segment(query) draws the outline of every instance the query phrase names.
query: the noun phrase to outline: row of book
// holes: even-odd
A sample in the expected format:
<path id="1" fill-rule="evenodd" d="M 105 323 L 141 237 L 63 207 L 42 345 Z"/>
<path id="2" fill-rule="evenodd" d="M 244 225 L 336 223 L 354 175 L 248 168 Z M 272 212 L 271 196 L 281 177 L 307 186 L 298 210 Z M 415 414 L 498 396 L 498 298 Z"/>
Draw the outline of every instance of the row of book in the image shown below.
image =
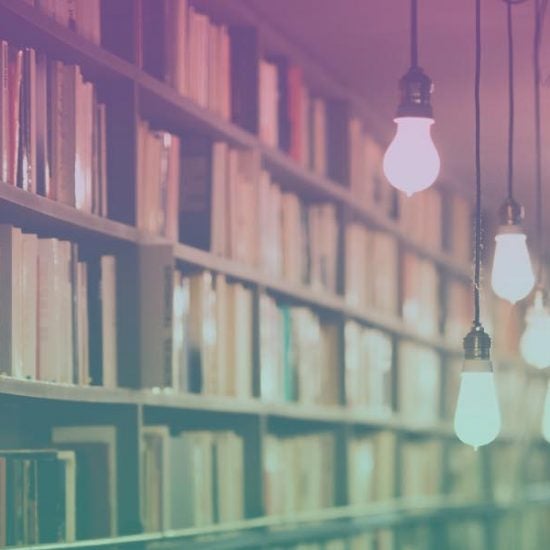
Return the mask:
<path id="1" fill-rule="evenodd" d="M 46 15 L 52 18 L 62 25 L 75 31 L 87 39 L 97 44 L 101 44 L 101 0 L 24 0 L 28 3 L 34 6 Z"/>
<path id="2" fill-rule="evenodd" d="M 442 229 L 445 222 L 447 221 L 443 219 L 443 197 L 441 192 L 436 188 L 432 187 L 420 193 L 415 193 L 411 198 L 403 194 L 399 194 L 399 224 L 404 234 L 408 237 L 434 250 L 442 249 L 443 243 Z M 465 258 L 460 257 L 461 261 Z"/>
<path id="3" fill-rule="evenodd" d="M 396 437 L 394 433 L 386 431 L 380 431 L 369 435 L 353 437 L 348 440 L 347 456 L 348 466 L 348 501 L 351 506 L 364 506 L 376 501 L 386 501 L 395 497 L 396 488 L 395 479 Z"/>
<path id="4" fill-rule="evenodd" d="M 224 275 L 218 274 L 214 275 L 206 271 L 186 277 L 180 271 L 174 271 L 173 323 L 172 384 L 166 384 L 182 392 L 226 395 L 243 398 L 252 396 L 253 344 L 253 295 L 251 290 L 238 283 L 228 283 Z"/>
<path id="5" fill-rule="evenodd" d="M 298 402 L 302 404 L 314 404 L 335 405 L 339 403 L 338 360 L 338 329 L 336 325 L 325 322 L 309 308 L 278 303 L 274 298 L 264 294 L 260 298 L 259 312 L 260 316 L 260 395 L 264 400 Z"/>
<path id="6" fill-rule="evenodd" d="M 372 308 L 382 313 L 390 315 L 396 315 L 398 311 L 398 296 L 399 282 L 398 259 L 398 248 L 397 239 L 388 233 L 371 230 L 360 224 L 353 223 L 347 226 L 345 232 L 345 297 L 348 304 L 353 307 L 364 310 Z"/>
<path id="7" fill-rule="evenodd" d="M 264 443 L 264 502 L 266 514 L 287 516 L 299 512 L 306 512 L 332 507 L 335 503 L 335 448 L 332 434 L 320 434 L 279 437 L 272 435 L 267 436 Z"/>
<path id="8" fill-rule="evenodd" d="M 228 523 L 237 521 L 245 517 L 244 492 L 244 455 L 242 438 L 232 431 L 192 431 L 171 435 L 166 426 L 146 426 L 143 430 L 143 517 L 145 531 L 153 531 L 204 526 L 217 522 Z"/>
<path id="9" fill-rule="evenodd" d="M 98 215 L 107 216 L 107 168 L 106 107 L 98 100 L 94 85 L 85 81 L 78 66 L 65 64 L 29 48 L 20 49 L 4 41 L 0 41 L 0 70 L 4 77 L 0 86 L 0 171 L 3 182 Z"/>
<path id="10" fill-rule="evenodd" d="M 3 259 L 0 269 L 0 290 L 3 305 L 0 317 L 0 368 L 3 373 L 16 378 L 24 378 L 70 384 L 100 384 L 111 387 L 116 385 L 117 352 L 116 307 L 116 264 L 114 256 L 96 256 L 85 260 L 80 257 L 77 245 L 68 241 L 51 238 L 43 238 L 3 223 L 0 227 L 0 253 Z"/>
<path id="11" fill-rule="evenodd" d="M 348 539 L 332 540 L 315 543 L 304 543 L 292 547 L 292 550 L 394 550 L 394 535 L 392 531 L 387 529 L 377 529 L 362 534 L 356 535 Z M 280 550 L 277 546 L 275 550 Z"/>
<path id="12" fill-rule="evenodd" d="M 138 61 L 147 72 L 173 86 L 180 94 L 189 98 L 227 120 L 231 118 L 231 57 L 230 34 L 227 26 L 213 23 L 209 16 L 199 11 L 185 0 L 143 0 L 137 3 L 139 23 L 141 32 L 137 53 Z"/>
<path id="13" fill-rule="evenodd" d="M 40 450 L 0 450 L 0 547 L 64 541 L 70 542 L 75 540 L 75 454 L 70 451 Z"/>
<path id="14" fill-rule="evenodd" d="M 411 326 L 420 334 L 428 336 L 434 336 L 440 332 L 440 278 L 436 267 L 433 262 L 423 259 L 412 253 L 405 252 L 402 261 L 402 317 L 405 323 Z"/>
<path id="15" fill-rule="evenodd" d="M 367 409 L 372 415 L 387 416 L 392 413 L 392 380 L 393 346 L 391 337 L 384 332 L 364 326 L 352 321 L 348 321 L 345 326 L 345 389 L 346 405 L 353 407 Z"/>
<path id="16" fill-rule="evenodd" d="M 0 450 L 0 545 L 31 545 L 41 543 L 71 542 L 77 539 L 108 537 L 117 535 L 116 444 L 116 432 L 114 426 L 56 426 L 51 429 L 51 447 L 46 449 Z"/>
<path id="17" fill-rule="evenodd" d="M 272 183 L 269 173 L 262 171 L 260 178 L 259 193 L 259 223 L 258 228 L 260 236 L 260 264 L 267 272 L 296 284 L 306 284 L 318 290 L 329 290 L 336 293 L 337 285 L 338 242 L 339 230 L 336 209 L 334 205 L 327 203 L 309 204 L 301 200 L 296 194 L 282 191 L 276 183 Z"/>

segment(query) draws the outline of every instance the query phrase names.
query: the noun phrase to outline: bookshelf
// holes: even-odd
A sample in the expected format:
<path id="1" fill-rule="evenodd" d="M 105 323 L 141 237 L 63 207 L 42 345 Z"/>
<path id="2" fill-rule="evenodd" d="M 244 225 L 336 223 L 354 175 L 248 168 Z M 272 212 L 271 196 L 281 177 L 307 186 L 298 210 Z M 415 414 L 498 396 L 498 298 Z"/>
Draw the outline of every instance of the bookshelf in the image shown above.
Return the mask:
<path id="1" fill-rule="evenodd" d="M 380 537 L 379 548 L 400 550 L 427 535 L 432 548 L 454 548 L 450 532 L 455 521 L 472 521 L 481 531 L 486 549 L 496 549 L 495 522 L 511 517 L 520 526 L 524 507 L 536 514 L 549 509 L 550 497 L 544 483 L 550 480 L 538 463 L 536 492 L 525 487 L 506 502 L 496 496 L 488 466 L 498 449 L 520 444 L 545 456 L 546 450 L 535 432 L 524 442 L 517 427 L 502 435 L 495 447 L 479 452 L 480 496 L 462 499 L 453 494 L 451 479 L 467 476 L 451 459 L 456 446 L 450 420 L 453 364 L 460 360 L 460 342 L 447 331 L 446 288 L 450 281 L 468 285 L 470 274 L 469 261 L 453 245 L 453 235 L 441 234 L 436 245 L 430 244 L 395 214 L 396 197 L 388 196 L 385 203 L 362 204 L 347 186 L 314 171 L 253 133 L 198 104 L 140 68 L 138 47 L 141 8 L 151 0 L 100 1 L 103 46 L 96 44 L 22 0 L 0 0 L 0 39 L 19 47 L 30 47 L 54 59 L 79 66 L 86 81 L 94 83 L 98 100 L 106 105 L 108 152 L 106 157 L 108 216 L 103 217 L 19 188 L 6 181 L 0 184 L 0 221 L 42 238 L 67 240 L 78 245 L 80 262 L 112 255 L 116 258 L 117 386 L 78 385 L 67 382 L 0 377 L 0 449 L 52 448 L 55 429 L 84 427 L 105 437 L 114 428 L 117 454 L 112 470 L 116 481 L 116 525 L 109 536 L 97 535 L 88 539 L 32 545 L 37 548 L 180 548 L 260 548 L 295 547 L 308 542 L 315 548 L 366 548 L 364 537 Z M 305 208 L 327 204 L 334 208 L 338 238 L 334 288 L 315 287 L 309 282 L 292 280 L 226 254 L 214 253 L 138 227 L 139 121 L 148 121 L 151 131 L 170 132 L 184 141 L 187 135 L 199 135 L 251 156 L 284 192 L 298 197 Z M 161 371 L 164 341 L 175 320 L 165 312 L 172 307 L 172 272 L 181 272 L 184 281 L 211 272 L 217 293 L 221 284 L 247 294 L 251 304 L 250 382 L 245 393 L 196 390 L 189 392 L 146 387 Z M 190 434 L 223 439 L 229 432 L 237 435 L 243 450 L 243 516 L 240 520 L 144 531 L 145 470 L 150 467 L 144 453 L 144 435 L 150 427 L 165 429 L 157 442 L 170 446 Z M 299 383 L 295 399 L 265 399 L 262 394 L 261 303 L 267 296 L 274 308 L 307 320 L 317 330 L 335 335 L 336 394 L 331 404 L 304 395 Z M 393 311 L 383 311 L 369 303 L 354 303 L 345 292 L 345 231 L 353 224 L 394 240 L 397 260 L 395 291 L 398 299 Z M 280 53 L 303 67 L 307 81 L 322 97 L 344 99 L 372 132 L 383 138 L 372 112 L 242 3 L 196 1 L 197 13 L 206 13 L 218 24 L 251 26 L 261 37 L 258 55 Z M 389 381 L 370 381 L 384 387 L 390 410 L 385 412 L 346 406 L 344 333 L 349 324 L 387 336 L 391 350 Z M 266 459 L 269 445 L 281 456 L 330 455 L 331 493 L 322 507 L 295 503 L 295 496 L 274 504 L 268 501 Z M 431 317 L 434 329 L 422 330 L 406 319 L 403 265 L 408 255 L 434 272 L 437 313 Z M 427 416 L 404 415 L 400 367 L 412 347 L 431 362 L 438 396 Z M 350 489 L 356 474 L 349 460 L 353 443 L 360 442 L 364 451 L 389 457 L 385 472 L 390 484 L 364 504 L 351 506 Z M 428 475 L 431 494 L 421 494 L 426 488 L 404 483 L 404 476 L 428 455 L 436 462 L 433 479 Z M 441 219 L 454 207 L 454 190 L 441 184 Z M 148 319 L 165 315 L 167 325 L 154 332 Z M 319 483 L 328 466 L 316 463 L 311 468 Z M 78 457 L 91 442 L 80 440 L 75 451 Z M 282 512 L 268 514 L 268 506 Z M 453 327 L 460 332 L 460 318 Z"/>

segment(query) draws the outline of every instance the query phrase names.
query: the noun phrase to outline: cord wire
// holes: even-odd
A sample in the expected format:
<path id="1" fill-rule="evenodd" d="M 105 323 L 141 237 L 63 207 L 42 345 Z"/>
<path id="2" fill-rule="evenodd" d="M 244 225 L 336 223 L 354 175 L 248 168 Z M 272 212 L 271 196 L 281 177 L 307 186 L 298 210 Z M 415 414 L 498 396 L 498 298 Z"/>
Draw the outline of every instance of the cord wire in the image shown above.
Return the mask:
<path id="1" fill-rule="evenodd" d="M 417 21 L 417 0 L 411 0 L 411 59 L 411 67 L 416 68 L 418 67 L 418 44 Z"/>
<path id="2" fill-rule="evenodd" d="M 481 189 L 480 127 L 480 91 L 481 69 L 481 0 L 476 0 L 475 17 L 475 82 L 474 89 L 475 111 L 475 188 L 476 200 L 475 223 L 474 277 L 474 325 L 480 326 L 480 282 L 481 260 L 481 202 L 482 198 Z"/>
<path id="3" fill-rule="evenodd" d="M 534 117 L 535 139 L 535 173 L 536 203 L 535 207 L 538 256 L 537 283 L 539 287 L 543 285 L 543 268 L 544 240 L 542 223 L 543 209 L 542 176 L 541 124 L 540 93 L 540 84 L 541 86 L 540 52 L 544 17 L 548 4 L 548 0 L 534 0 L 534 21 L 533 62 L 534 88 Z"/>
<path id="4" fill-rule="evenodd" d="M 514 81 L 514 57 L 513 34 L 512 7 L 512 3 L 507 1 L 507 26 L 508 48 L 508 75 L 509 79 L 508 83 L 509 99 L 509 119 L 508 124 L 509 128 L 508 137 L 508 198 L 513 199 L 514 156 Z"/>

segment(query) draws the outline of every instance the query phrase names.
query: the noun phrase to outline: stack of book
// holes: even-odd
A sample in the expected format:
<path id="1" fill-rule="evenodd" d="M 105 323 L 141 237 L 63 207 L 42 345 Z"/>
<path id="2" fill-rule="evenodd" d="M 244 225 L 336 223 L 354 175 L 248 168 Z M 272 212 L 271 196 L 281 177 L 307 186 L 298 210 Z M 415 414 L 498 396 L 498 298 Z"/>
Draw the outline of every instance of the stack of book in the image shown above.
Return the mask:
<path id="1" fill-rule="evenodd" d="M 469 263 L 472 257 L 473 245 L 473 224 L 471 204 L 466 198 L 456 193 L 452 195 L 450 203 L 450 227 L 449 231 L 450 241 L 450 251 L 455 258 L 465 264 Z"/>
<path id="2" fill-rule="evenodd" d="M 350 439 L 348 443 L 348 500 L 351 505 L 363 506 L 376 501 L 382 501 L 394 498 L 396 489 L 394 472 L 395 466 L 396 439 L 394 433 L 382 431 L 370 435 L 366 435 Z"/>
<path id="3" fill-rule="evenodd" d="M 181 156 L 180 160 L 181 172 L 179 206 L 179 237 L 181 242 L 223 256 L 251 265 L 257 265 L 259 244 L 258 238 L 259 228 L 259 187 L 258 183 L 260 172 L 259 155 L 254 151 L 229 148 L 226 143 L 212 141 L 202 136 L 189 134 L 181 138 Z"/>
<path id="4" fill-rule="evenodd" d="M 469 550 L 484 550 L 486 547 L 486 536 L 483 524 L 475 520 L 455 520 L 447 524 L 447 548 L 450 550 L 461 550 L 465 548 Z M 522 545 L 516 548 L 527 549 L 527 547 Z"/>
<path id="5" fill-rule="evenodd" d="M 172 383 L 167 380 L 167 385 L 183 392 L 224 395 L 246 398 L 252 396 L 253 343 L 253 322 L 252 291 L 237 283 L 228 284 L 223 274 L 214 275 L 207 271 L 187 277 L 177 270 L 174 275 L 173 334 L 173 362 Z"/>
<path id="6" fill-rule="evenodd" d="M 113 387 L 117 382 L 116 261 L 114 256 L 98 256 L 83 261 L 79 256 L 77 244 L 52 238 L 41 238 L 9 225 L 0 225 L 0 253 L 3 259 L 0 269 L 0 292 L 3 306 L 0 321 L 0 369 L 4 374 L 17 378 L 26 378 L 68 384 L 97 384 Z"/>
<path id="7" fill-rule="evenodd" d="M 262 171 L 260 178 L 259 193 L 259 256 L 261 267 L 272 276 L 281 276 L 292 283 L 309 285 L 316 289 L 336 291 L 338 234 L 339 230 L 335 206 L 329 203 L 307 204 L 295 194 L 282 191 L 278 185 L 272 182 L 268 172 Z"/>
<path id="8" fill-rule="evenodd" d="M 432 425 L 438 422 L 440 415 L 440 398 L 441 374 L 440 357 L 433 349 L 403 340 L 399 347 L 398 395 L 399 411 L 403 418 L 415 424 Z"/>
<path id="9" fill-rule="evenodd" d="M 144 490 L 143 513 L 146 531 L 156 531 L 209 525 L 215 522 L 221 523 L 234 522 L 244 518 L 245 511 L 244 498 L 244 458 L 242 438 L 230 431 L 191 431 L 172 436 L 166 426 L 146 426 L 143 430 L 143 486 Z"/>
<path id="10" fill-rule="evenodd" d="M 474 501 L 483 497 L 483 475 L 481 458 L 479 453 L 469 446 L 458 443 L 453 443 L 449 449 L 447 466 L 448 476 L 446 480 L 448 486 L 448 490 L 451 495 L 459 497 L 464 500 Z M 500 450 L 491 453 L 491 457 L 500 453 Z"/>
<path id="11" fill-rule="evenodd" d="M 499 502 L 510 502 L 517 496 L 521 487 L 523 472 L 522 456 L 523 454 L 521 446 L 512 443 L 500 442 L 497 449 L 490 453 L 490 484 L 492 492 L 492 497 Z"/>
<path id="12" fill-rule="evenodd" d="M 345 295 L 347 303 L 351 306 L 360 309 L 372 309 L 388 315 L 393 315 L 397 314 L 398 294 L 398 249 L 396 239 L 388 233 L 371 230 L 362 225 L 354 223 L 346 226 L 345 235 Z"/>
<path id="13" fill-rule="evenodd" d="M 352 321 L 348 321 L 345 326 L 345 390 L 346 402 L 347 406 L 366 408 L 372 414 L 384 416 L 391 414 L 392 408 L 391 394 L 392 380 L 391 372 L 393 357 L 392 340 L 390 336 L 378 330 L 365 327 Z"/>
<path id="14" fill-rule="evenodd" d="M 403 320 L 420 334 L 430 336 L 437 334 L 439 329 L 439 279 L 437 270 L 432 262 L 424 260 L 413 254 L 406 252 L 403 257 L 403 281 L 402 314 Z"/>
<path id="15" fill-rule="evenodd" d="M 401 448 L 402 479 L 401 488 L 402 497 L 409 498 L 427 497 L 436 496 L 441 493 L 443 460 L 443 450 L 441 442 L 436 440 L 416 440 L 412 439 L 403 441 Z"/>
<path id="16" fill-rule="evenodd" d="M 264 445 L 264 485 L 265 510 L 267 515 L 289 515 L 299 512 L 313 511 L 334 506 L 335 468 L 335 450 L 333 437 L 329 434 L 316 434 L 285 437 L 267 435 Z"/>
<path id="17" fill-rule="evenodd" d="M 30 545 L 41 543 L 72 542 L 75 538 L 75 454 L 69 451 L 41 450 L 0 450 L 0 547 Z"/>
<path id="18" fill-rule="evenodd" d="M 327 135 L 329 123 L 327 110 L 331 108 L 324 99 L 314 96 L 306 84 L 302 70 L 280 55 L 265 59 L 260 59 L 259 64 L 258 102 L 259 108 L 259 138 L 271 147 L 277 147 L 288 153 L 296 162 L 322 176 L 327 175 L 328 164 Z"/>
<path id="19" fill-rule="evenodd" d="M 260 297 L 260 392 L 262 399 L 274 401 L 294 401 L 304 404 L 314 404 L 335 405 L 339 403 L 339 394 L 338 373 L 335 367 L 338 363 L 338 332 L 337 325 L 323 322 L 311 309 L 304 307 L 292 307 L 286 304 L 279 304 L 271 297 L 265 294 Z"/>
<path id="20" fill-rule="evenodd" d="M 101 0 L 88 0 L 84 1 L 66 0 L 26 0 L 29 4 L 33 5 L 48 16 L 54 19 L 59 23 L 77 32 L 87 39 L 97 44 L 101 43 Z"/>
<path id="21" fill-rule="evenodd" d="M 420 193 L 415 193 L 412 197 L 408 197 L 402 193 L 400 194 L 399 211 L 400 224 L 405 235 L 410 238 L 434 250 L 439 250 L 442 248 L 443 207 L 441 193 L 433 187 Z"/>
<path id="22" fill-rule="evenodd" d="M 227 26 L 214 24 L 207 15 L 200 12 L 185 0 L 144 0 L 139 3 L 138 16 L 141 29 L 137 53 L 138 61 L 147 72 L 171 85 L 182 95 L 190 98 L 201 106 L 210 110 L 227 120 L 231 117 L 231 50 L 229 32 Z"/>
<path id="23" fill-rule="evenodd" d="M 156 131 L 151 130 L 146 122 L 140 121 L 137 128 L 137 148 L 138 152 L 136 224 L 138 228 L 153 234 L 163 235 L 176 242 L 178 238 L 178 202 L 180 178 L 180 143 L 178 137 L 166 132 Z"/>
<path id="24" fill-rule="evenodd" d="M 396 193 L 385 177 L 382 167 L 383 151 L 380 145 L 369 134 L 364 131 L 361 121 L 357 118 L 352 116 L 348 122 L 349 145 L 348 145 L 350 190 L 357 204 L 366 209 L 374 209 L 386 216 L 395 217 L 396 211 Z"/>
<path id="25" fill-rule="evenodd" d="M 79 67 L 51 59 L 31 48 L 21 49 L 0 40 L 0 71 L 5 77 L 0 85 L 0 172 L 2 181 L 95 214 L 107 216 L 106 123 L 106 107 L 98 101 L 94 86 L 84 80 Z"/>

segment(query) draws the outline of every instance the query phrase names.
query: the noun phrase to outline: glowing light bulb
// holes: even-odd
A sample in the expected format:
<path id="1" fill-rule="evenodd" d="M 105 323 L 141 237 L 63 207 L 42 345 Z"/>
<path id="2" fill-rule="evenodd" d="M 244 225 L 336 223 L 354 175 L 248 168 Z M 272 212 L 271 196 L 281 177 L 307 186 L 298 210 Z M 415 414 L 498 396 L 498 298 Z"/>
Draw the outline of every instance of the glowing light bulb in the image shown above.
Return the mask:
<path id="1" fill-rule="evenodd" d="M 416 192 L 426 189 L 433 184 L 439 174 L 440 166 L 440 158 L 431 137 L 430 128 L 434 121 L 430 118 L 409 116 L 394 118 L 397 128 L 395 136 L 384 155 L 383 164 L 384 173 L 392 185 L 409 196 Z"/>
<path id="2" fill-rule="evenodd" d="M 542 369 L 550 366 L 550 313 L 544 304 L 544 296 L 542 290 L 537 290 L 535 294 L 533 305 L 528 309 L 526 317 L 526 328 L 520 340 L 520 348 L 522 356 L 528 364 L 537 368 Z"/>
<path id="3" fill-rule="evenodd" d="M 549 384 L 545 399 L 543 411 L 542 426 L 542 434 L 545 440 L 550 443 L 550 382 Z"/>
<path id="4" fill-rule="evenodd" d="M 497 295 L 513 304 L 527 296 L 531 291 L 535 283 L 535 279 L 526 242 L 526 236 L 519 225 L 503 226 L 495 238 L 496 242 L 491 281 L 493 290 Z"/>
<path id="5" fill-rule="evenodd" d="M 493 441 L 500 432 L 501 424 L 500 413 L 497 398 L 493 372 L 466 371 L 462 373 L 458 399 L 454 420 L 454 427 L 457 437 L 463 442 L 475 448 L 485 445 Z"/>

